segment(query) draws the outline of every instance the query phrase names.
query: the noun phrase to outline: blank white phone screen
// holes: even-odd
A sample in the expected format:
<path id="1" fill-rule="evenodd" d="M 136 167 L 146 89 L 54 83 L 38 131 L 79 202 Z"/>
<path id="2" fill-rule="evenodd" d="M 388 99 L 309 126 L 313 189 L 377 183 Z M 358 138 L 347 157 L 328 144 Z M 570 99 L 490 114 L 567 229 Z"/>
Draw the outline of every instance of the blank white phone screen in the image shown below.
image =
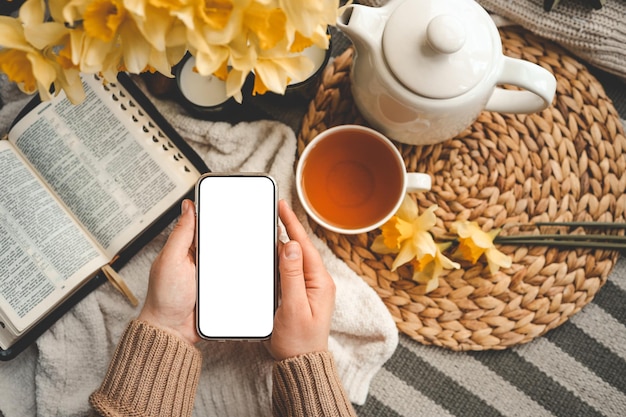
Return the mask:
<path id="1" fill-rule="evenodd" d="M 203 337 L 221 339 L 252 339 L 269 337 L 272 331 L 275 306 L 277 218 L 275 183 L 269 176 L 236 176 L 206 176 L 200 180 L 197 192 L 198 225 L 197 246 L 198 287 L 197 304 L 197 325 L 199 334 Z"/>

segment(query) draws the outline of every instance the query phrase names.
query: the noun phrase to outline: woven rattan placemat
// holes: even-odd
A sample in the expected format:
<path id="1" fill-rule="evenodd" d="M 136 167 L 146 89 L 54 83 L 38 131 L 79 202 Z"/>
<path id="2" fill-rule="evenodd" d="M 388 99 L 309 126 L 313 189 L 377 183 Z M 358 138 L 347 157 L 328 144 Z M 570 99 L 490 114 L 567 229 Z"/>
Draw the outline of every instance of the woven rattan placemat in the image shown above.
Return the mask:
<path id="1" fill-rule="evenodd" d="M 502 235 L 516 231 L 511 224 L 535 221 L 624 221 L 626 206 L 626 140 L 619 117 L 600 84 L 583 65 L 557 46 L 517 27 L 501 31 L 505 54 L 537 63 L 552 71 L 558 80 L 557 94 L 552 106 L 540 113 L 529 115 L 512 115 L 483 112 L 475 123 L 455 138 L 435 145 L 419 146 L 397 144 L 410 171 L 429 173 L 433 179 L 432 191 L 413 195 L 421 211 L 433 204 L 438 204 L 436 234 L 449 230 L 451 222 L 460 219 L 475 221 L 487 229 L 508 225 Z M 581 249 L 567 250 L 543 247 L 499 246 L 500 250 L 512 257 L 514 266 L 491 275 L 482 259 L 475 265 L 463 264 L 461 270 L 445 271 L 438 289 L 425 295 L 423 286 L 411 280 L 411 267 L 405 265 L 390 273 L 392 256 L 374 253 L 368 248 L 379 231 L 358 235 L 341 235 L 326 230 L 310 221 L 315 233 L 377 292 L 386 305 L 401 331 L 421 343 L 441 346 L 454 350 L 502 349 L 530 341 L 563 323 L 589 302 L 605 282 L 619 255 L 616 251 Z M 298 152 L 320 132 L 332 126 L 351 123 L 366 124 L 354 106 L 350 90 L 349 72 L 353 51 L 349 48 L 327 68 L 315 97 L 310 104 L 298 137 Z"/>

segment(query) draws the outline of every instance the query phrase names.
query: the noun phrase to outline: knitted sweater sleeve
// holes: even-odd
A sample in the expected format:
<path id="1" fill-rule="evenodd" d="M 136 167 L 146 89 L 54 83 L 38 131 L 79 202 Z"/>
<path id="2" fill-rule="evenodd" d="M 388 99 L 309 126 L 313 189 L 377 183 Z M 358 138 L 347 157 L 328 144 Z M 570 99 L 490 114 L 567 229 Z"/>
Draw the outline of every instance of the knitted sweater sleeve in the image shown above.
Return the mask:
<path id="1" fill-rule="evenodd" d="M 201 368 L 201 354 L 194 346 L 176 337 L 145 322 L 134 320 L 129 323 L 117 347 L 101 387 L 90 396 L 90 404 L 101 416 L 191 416 L 193 405 Z"/>
<path id="2" fill-rule="evenodd" d="M 274 364 L 272 377 L 273 381 L 272 403 L 273 415 L 283 417 L 304 417 L 308 416 L 325 417 L 332 417 L 357 416 L 340 381 L 331 352 L 317 352 L 286 359 Z"/>

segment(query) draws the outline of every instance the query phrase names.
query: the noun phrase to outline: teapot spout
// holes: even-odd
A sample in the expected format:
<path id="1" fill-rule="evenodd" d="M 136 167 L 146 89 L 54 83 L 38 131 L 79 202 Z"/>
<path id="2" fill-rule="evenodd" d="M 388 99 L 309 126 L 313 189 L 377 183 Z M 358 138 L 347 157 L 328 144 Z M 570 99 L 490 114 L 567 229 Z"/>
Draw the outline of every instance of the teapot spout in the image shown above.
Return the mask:
<path id="1" fill-rule="evenodd" d="M 338 17 L 336 26 L 350 38 L 354 45 L 357 51 L 369 51 L 378 49 L 386 21 L 394 7 L 389 7 L 396 1 L 392 0 L 389 3 L 381 7 L 373 7 L 351 4 L 344 7 L 343 11 Z"/>

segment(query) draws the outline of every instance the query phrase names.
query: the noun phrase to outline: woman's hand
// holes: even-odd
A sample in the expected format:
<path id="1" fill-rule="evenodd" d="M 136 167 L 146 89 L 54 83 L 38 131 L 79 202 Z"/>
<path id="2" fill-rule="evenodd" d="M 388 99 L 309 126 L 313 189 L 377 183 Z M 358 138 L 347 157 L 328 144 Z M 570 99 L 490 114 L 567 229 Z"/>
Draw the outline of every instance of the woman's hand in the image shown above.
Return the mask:
<path id="1" fill-rule="evenodd" d="M 201 340 L 196 331 L 195 319 L 196 283 L 195 246 L 194 242 L 195 230 L 195 212 L 193 202 L 185 199 L 182 203 L 182 214 L 162 250 L 156 258 L 151 267 L 148 290 L 144 305 L 138 318 L 177 336 L 192 344 Z"/>
<path id="2" fill-rule="evenodd" d="M 273 332 L 270 342 L 270 352 L 275 359 L 280 360 L 308 353 L 327 350 L 331 319 L 335 301 L 335 284 L 325 267 L 319 253 L 310 240 L 304 228 L 286 202 L 282 199 L 279 203 L 279 215 L 291 240 L 280 247 L 279 254 L 279 265 L 282 300 L 275 314 Z"/>

